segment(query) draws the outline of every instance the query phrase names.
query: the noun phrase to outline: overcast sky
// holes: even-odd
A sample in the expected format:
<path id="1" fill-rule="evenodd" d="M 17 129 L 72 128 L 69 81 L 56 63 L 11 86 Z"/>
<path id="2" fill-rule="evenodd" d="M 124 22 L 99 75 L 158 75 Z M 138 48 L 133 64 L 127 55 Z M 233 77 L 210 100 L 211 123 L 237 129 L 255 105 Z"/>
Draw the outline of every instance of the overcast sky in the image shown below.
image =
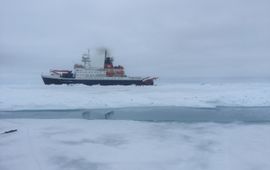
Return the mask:
<path id="1" fill-rule="evenodd" d="M 31 74 L 47 71 L 51 68 L 72 68 L 73 64 L 80 61 L 81 54 L 88 48 L 93 49 L 97 47 L 108 47 L 115 59 L 115 64 L 125 65 L 128 75 L 154 75 L 165 78 L 198 77 L 270 77 L 270 0 L 264 0 L 132 0 L 44 0 L 1 0 L 0 5 L 0 60 L 1 74 L 8 72 L 24 72 Z"/>

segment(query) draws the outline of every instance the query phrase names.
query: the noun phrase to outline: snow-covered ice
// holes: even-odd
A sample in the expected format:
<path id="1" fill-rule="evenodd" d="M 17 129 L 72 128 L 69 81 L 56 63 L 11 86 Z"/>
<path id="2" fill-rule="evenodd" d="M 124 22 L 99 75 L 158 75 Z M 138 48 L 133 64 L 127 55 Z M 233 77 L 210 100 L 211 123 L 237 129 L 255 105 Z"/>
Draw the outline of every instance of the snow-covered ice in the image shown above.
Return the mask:
<path id="1" fill-rule="evenodd" d="M 0 122 L 0 132 L 17 128 L 18 132 L 0 135 L 0 169 L 3 170 L 63 170 L 61 169 L 80 170 L 88 169 L 95 170 L 117 170 L 121 169 L 136 170 L 161 170 L 165 169 L 174 170 L 200 170 L 204 169 L 209 170 L 266 170 L 270 169 L 270 164 L 269 160 L 270 152 L 270 124 L 226 124 L 204 123 L 187 124 L 181 123 L 159 123 L 128 121 L 96 120 L 62 119 L 55 120 L 42 119 L 2 119 Z"/>
<path id="2" fill-rule="evenodd" d="M 0 132 L 18 128 L 16 133 L 0 134 L 0 170 L 58 170 L 62 169 L 79 170 L 89 169 L 98 170 L 117 170 L 121 169 L 136 170 L 157 170 L 161 169 L 178 170 L 229 170 L 237 170 L 241 169 L 250 170 L 266 170 L 270 169 L 269 159 L 270 155 L 270 123 L 264 123 L 251 124 L 245 123 L 229 123 L 225 124 L 215 123 L 208 123 L 144 122 L 121 120 L 95 120 L 73 119 L 0 119 Z M 231 106 L 270 106 L 270 83 L 212 83 L 206 84 L 187 83 L 183 84 L 177 84 L 150 86 L 88 86 L 80 85 L 68 86 L 64 85 L 58 86 L 32 85 L 0 85 L 0 110 L 29 110 L 58 109 L 82 109 L 157 106 L 179 106 L 202 107 Z"/>
<path id="3" fill-rule="evenodd" d="M 166 84 L 154 86 L 90 86 L 78 85 L 68 86 L 64 85 L 56 86 L 34 85 L 0 85 L 0 110 L 40 109 L 67 109 L 90 108 L 108 108 L 125 107 L 148 106 L 180 106 L 203 107 L 230 106 L 270 106 L 270 83 L 217 83 L 207 84 L 186 83 L 182 84 Z"/>

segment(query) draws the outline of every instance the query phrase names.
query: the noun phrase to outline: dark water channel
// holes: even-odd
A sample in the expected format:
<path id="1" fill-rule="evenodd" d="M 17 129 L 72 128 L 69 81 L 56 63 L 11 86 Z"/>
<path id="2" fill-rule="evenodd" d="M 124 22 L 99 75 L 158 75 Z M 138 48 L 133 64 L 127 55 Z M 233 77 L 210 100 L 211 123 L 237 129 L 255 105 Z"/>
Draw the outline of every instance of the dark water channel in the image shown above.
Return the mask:
<path id="1" fill-rule="evenodd" d="M 167 106 L 165 107 L 135 107 L 103 109 L 86 109 L 64 110 L 30 110 L 8 111 L 0 111 L 0 119 L 26 118 L 37 119 L 87 119 L 91 120 L 96 119 L 127 120 L 146 121 L 166 121 L 189 122 L 231 122 L 270 122 L 270 107 L 227 107 L 205 108 L 181 107 L 175 107 Z"/>

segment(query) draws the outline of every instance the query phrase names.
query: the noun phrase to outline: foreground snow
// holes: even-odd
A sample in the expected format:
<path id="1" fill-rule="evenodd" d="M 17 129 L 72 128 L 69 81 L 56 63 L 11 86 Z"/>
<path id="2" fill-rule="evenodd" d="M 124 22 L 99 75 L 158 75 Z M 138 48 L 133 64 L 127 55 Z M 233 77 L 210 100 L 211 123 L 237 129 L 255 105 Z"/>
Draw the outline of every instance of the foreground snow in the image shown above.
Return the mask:
<path id="1" fill-rule="evenodd" d="M 202 169 L 211 170 L 237 170 L 244 169 L 269 170 L 270 166 L 269 158 L 270 154 L 270 139 L 269 135 L 270 129 L 270 124 L 218 124 L 210 123 L 192 124 L 170 123 L 157 123 L 126 121 L 93 120 L 65 119 L 52 120 L 28 119 L 2 119 L 0 122 L 0 132 L 17 128 L 18 132 L 0 135 L 0 170 L 19 170 L 23 169 L 32 170 L 63 170 L 61 169 L 80 170 L 88 169 L 97 170 L 117 170 L 122 169 L 135 170 L 139 169 L 144 170 L 159 170 L 163 169 L 176 170 L 198 170 Z"/>
<path id="2" fill-rule="evenodd" d="M 180 106 L 203 107 L 230 106 L 270 106 L 270 83 L 243 83 L 197 84 L 183 84 L 161 85 L 149 87 L 143 86 L 86 86 L 82 85 L 70 86 L 63 85 L 59 86 L 31 85 L 18 86 L 4 85 L 0 85 L 0 110 L 40 109 L 67 109 L 90 108 L 130 107 L 143 106 Z"/>

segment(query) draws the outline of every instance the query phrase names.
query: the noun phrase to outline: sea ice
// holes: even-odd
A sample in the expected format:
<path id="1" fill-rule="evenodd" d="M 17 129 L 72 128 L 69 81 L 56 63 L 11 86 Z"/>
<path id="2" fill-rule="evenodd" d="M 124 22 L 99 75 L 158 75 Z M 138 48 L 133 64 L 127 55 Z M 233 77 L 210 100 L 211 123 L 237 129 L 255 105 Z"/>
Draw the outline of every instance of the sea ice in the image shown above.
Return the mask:
<path id="1" fill-rule="evenodd" d="M 248 124 L 238 123 L 227 124 L 205 123 L 192 123 L 190 124 L 166 122 L 168 123 L 159 123 L 128 121 L 97 120 L 69 119 L 2 119 L 0 122 L 0 132 L 12 129 L 18 129 L 18 131 L 13 133 L 0 135 L 0 170 L 19 170 L 23 169 L 32 170 L 60 170 L 64 169 L 71 170 L 82 170 L 86 169 L 101 170 L 117 170 L 122 169 L 135 170 L 139 169 L 144 170 L 160 170 L 164 169 L 175 170 L 199 170 L 203 169 L 210 170 L 232 170 L 247 169 L 266 170 L 270 169 L 270 164 L 269 160 L 270 152 L 270 138 L 269 136 L 270 128 L 269 124 Z"/>
<path id="2" fill-rule="evenodd" d="M 108 108 L 125 107 L 148 106 L 179 106 L 202 107 L 231 106 L 270 106 L 270 83 L 217 83 L 207 84 L 185 83 L 183 84 L 165 84 L 154 86 L 106 86 L 62 85 L 58 86 L 32 85 L 0 85 L 0 110 L 11 110 L 34 109 L 67 109 L 90 108 Z"/>

